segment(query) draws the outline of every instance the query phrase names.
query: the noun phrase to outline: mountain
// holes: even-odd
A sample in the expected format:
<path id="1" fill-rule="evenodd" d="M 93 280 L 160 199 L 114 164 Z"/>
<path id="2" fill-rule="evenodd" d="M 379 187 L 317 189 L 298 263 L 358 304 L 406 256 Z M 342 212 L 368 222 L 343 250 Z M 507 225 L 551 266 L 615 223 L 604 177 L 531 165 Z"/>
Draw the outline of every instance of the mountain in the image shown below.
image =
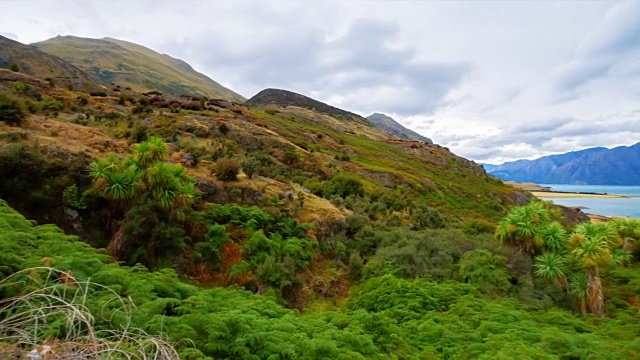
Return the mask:
<path id="1" fill-rule="evenodd" d="M 140 92 L 157 91 L 170 95 L 178 95 L 185 94 L 241 102 L 245 100 L 242 96 L 223 86 L 203 74 L 196 71 L 185 62 L 157 52 L 137 44 L 111 38 L 95 39 L 67 36 L 59 36 L 33 45 L 45 52 L 55 55 L 95 76 L 107 84 L 114 83 Z"/>
<path id="2" fill-rule="evenodd" d="M 85 88 L 89 84 L 95 84 L 99 80 L 72 64 L 56 56 L 40 50 L 36 47 L 28 45 L 0 36 L 0 68 L 9 69 L 13 63 L 17 65 L 19 72 L 33 77 L 63 85 L 71 85 L 76 88 Z"/>
<path id="3" fill-rule="evenodd" d="M 602 147 L 593 148 L 556 155 L 547 156 L 532 160 L 520 160 L 499 165 L 484 165 L 487 172 L 503 180 L 555 184 L 621 185 L 640 185 L 640 143 L 630 146 L 623 146 L 610 149 Z"/>
<path id="4" fill-rule="evenodd" d="M 431 144 L 433 143 L 432 140 L 413 131 L 407 128 L 400 124 L 392 118 L 386 115 L 378 113 L 374 113 L 366 118 L 377 127 L 384 130 L 389 132 L 397 136 L 402 139 L 410 140 L 414 140 L 420 141 Z"/>
<path id="5" fill-rule="evenodd" d="M 334 117 L 338 119 L 368 123 L 366 119 L 361 116 L 332 106 L 300 94 L 286 90 L 276 89 L 265 89 L 255 95 L 244 103 L 245 106 L 253 108 L 267 108 L 270 106 L 282 107 L 293 106 L 306 109 Z"/>

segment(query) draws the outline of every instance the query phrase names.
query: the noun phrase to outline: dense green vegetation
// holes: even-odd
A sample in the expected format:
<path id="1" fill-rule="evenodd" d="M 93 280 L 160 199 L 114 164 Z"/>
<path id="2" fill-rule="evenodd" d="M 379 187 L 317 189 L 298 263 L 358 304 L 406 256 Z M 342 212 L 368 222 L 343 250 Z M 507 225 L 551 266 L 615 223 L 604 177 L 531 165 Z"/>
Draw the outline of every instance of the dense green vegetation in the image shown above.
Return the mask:
<path id="1" fill-rule="evenodd" d="M 45 264 L 65 271 L 79 281 L 86 279 L 110 287 L 119 297 L 129 297 L 136 306 L 129 321 L 114 305 L 113 294 L 104 288 L 97 288 L 88 294 L 86 306 L 95 314 L 95 329 L 120 328 L 126 324 L 152 333 L 163 333 L 174 343 L 183 358 L 239 358 L 248 359 L 273 358 L 343 359 L 388 358 L 505 358 L 585 358 L 630 359 L 640 356 L 640 322 L 636 309 L 622 302 L 629 296 L 637 296 L 640 285 L 640 276 L 637 267 L 614 269 L 606 275 L 615 294 L 610 295 L 610 318 L 583 316 L 555 307 L 540 309 L 498 294 L 483 295 L 482 282 L 487 276 L 478 276 L 474 267 L 495 267 L 501 264 L 485 260 L 489 250 L 478 250 L 468 259 L 462 260 L 460 271 L 468 283 L 425 277 L 410 279 L 402 274 L 371 277 L 353 290 L 351 297 L 328 311 L 311 310 L 303 315 L 279 305 L 276 294 L 256 295 L 236 287 L 204 289 L 182 283 L 172 270 L 150 272 L 143 267 L 123 267 L 109 262 L 109 257 L 50 225 L 36 226 L 0 201 L 0 241 L 3 251 L 0 255 L 0 273 L 5 276 L 22 269 Z M 211 215 L 222 221 L 234 212 L 241 212 L 255 228 L 263 226 L 270 220 L 251 215 L 251 209 L 223 210 L 219 206 Z M 41 336 L 64 336 L 64 323 L 57 322 L 40 328 Z M 26 291 L 29 287 L 1 286 L 0 296 L 4 298 Z M 0 332 L 6 329 L 4 321 L 12 310 L 3 306 L 0 313 Z M 489 277 L 490 282 L 501 284 L 499 277 Z M 70 300 L 75 288 L 68 288 Z M 29 277 L 38 276 L 35 270 Z"/>

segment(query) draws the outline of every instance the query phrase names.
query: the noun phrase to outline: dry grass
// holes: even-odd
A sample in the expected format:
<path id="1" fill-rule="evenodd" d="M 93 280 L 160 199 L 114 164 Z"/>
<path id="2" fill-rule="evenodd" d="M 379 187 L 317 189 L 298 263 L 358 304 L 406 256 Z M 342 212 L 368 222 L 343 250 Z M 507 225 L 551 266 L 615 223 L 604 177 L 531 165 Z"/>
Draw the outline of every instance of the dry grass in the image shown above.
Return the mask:
<path id="1" fill-rule="evenodd" d="M 26 293 L 0 300 L 0 358 L 59 359 L 179 359 L 176 349 L 160 337 L 149 335 L 140 330 L 129 328 L 132 304 L 129 299 L 124 299 L 106 287 L 89 281 L 77 281 L 71 274 L 46 267 L 40 267 L 20 271 L 0 281 L 0 288 L 21 290 Z M 103 306 L 109 308 L 110 312 L 125 316 L 127 325 L 119 329 L 99 330 L 94 327 L 94 316 L 87 307 L 89 295 L 97 291 L 113 295 Z M 58 336 L 54 338 L 44 335 L 51 332 L 53 326 Z"/>

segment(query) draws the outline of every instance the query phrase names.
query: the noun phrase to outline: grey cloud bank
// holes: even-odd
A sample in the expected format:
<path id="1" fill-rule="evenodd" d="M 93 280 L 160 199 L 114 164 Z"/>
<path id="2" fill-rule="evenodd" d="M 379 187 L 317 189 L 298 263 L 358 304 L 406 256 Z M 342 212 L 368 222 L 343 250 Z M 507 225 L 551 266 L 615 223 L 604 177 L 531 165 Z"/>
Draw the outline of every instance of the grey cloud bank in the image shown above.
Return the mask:
<path id="1" fill-rule="evenodd" d="M 285 88 L 366 116 L 374 112 L 385 113 L 461 155 L 482 162 L 495 163 L 597 146 L 631 145 L 640 139 L 640 1 L 572 2 L 225 2 L 115 1 L 111 2 L 49 1 L 0 1 L 0 33 L 27 43 L 63 34 L 98 38 L 107 36 L 132 41 L 185 60 L 217 81 L 249 97 L 266 87 Z"/>

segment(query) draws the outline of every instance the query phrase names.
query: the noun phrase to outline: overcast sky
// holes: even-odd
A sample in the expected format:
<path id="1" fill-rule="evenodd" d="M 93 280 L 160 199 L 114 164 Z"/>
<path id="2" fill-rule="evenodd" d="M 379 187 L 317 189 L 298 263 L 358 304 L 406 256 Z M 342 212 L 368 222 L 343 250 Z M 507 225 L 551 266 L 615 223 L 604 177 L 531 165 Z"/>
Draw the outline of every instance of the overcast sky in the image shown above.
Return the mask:
<path id="1" fill-rule="evenodd" d="M 248 97 L 267 87 L 288 89 L 366 116 L 374 112 L 386 113 L 404 125 L 473 160 L 492 163 L 540 156 L 597 146 L 629 145 L 640 141 L 640 1 L 602 1 L 558 2 L 552 1 L 442 2 L 354 1 L 350 2 L 290 1 L 274 2 L 200 1 L 56 1 L 0 0 L 0 34 L 27 44 L 62 34 L 96 38 L 111 37 L 131 41 L 182 59 L 220 83 Z"/>

